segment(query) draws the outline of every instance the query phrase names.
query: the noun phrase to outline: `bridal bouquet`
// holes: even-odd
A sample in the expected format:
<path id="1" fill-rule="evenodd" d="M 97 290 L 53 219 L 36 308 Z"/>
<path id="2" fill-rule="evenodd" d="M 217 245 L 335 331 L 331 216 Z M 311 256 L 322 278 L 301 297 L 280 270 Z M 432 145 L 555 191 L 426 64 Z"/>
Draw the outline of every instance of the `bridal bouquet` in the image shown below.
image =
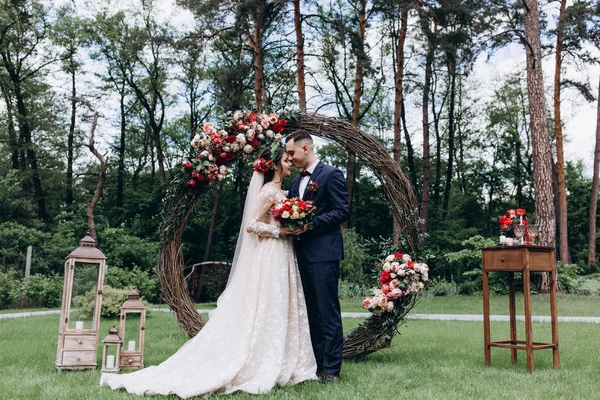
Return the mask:
<path id="1" fill-rule="evenodd" d="M 402 301 L 405 300 L 411 301 L 414 296 L 422 291 L 429 280 L 428 275 L 429 268 L 426 264 L 413 262 L 408 254 L 396 253 L 387 257 L 379 266 L 381 270 L 379 277 L 380 288 L 374 289 L 374 296 L 365 298 L 363 302 L 363 307 L 378 315 L 394 311 L 394 308 L 403 306 Z"/>
<path id="2" fill-rule="evenodd" d="M 294 198 L 290 199 L 286 199 L 281 203 L 275 206 L 272 211 L 272 214 L 275 220 L 283 226 L 286 226 L 293 230 L 310 222 L 315 211 L 316 207 L 312 201 L 304 201 L 298 198 Z"/>

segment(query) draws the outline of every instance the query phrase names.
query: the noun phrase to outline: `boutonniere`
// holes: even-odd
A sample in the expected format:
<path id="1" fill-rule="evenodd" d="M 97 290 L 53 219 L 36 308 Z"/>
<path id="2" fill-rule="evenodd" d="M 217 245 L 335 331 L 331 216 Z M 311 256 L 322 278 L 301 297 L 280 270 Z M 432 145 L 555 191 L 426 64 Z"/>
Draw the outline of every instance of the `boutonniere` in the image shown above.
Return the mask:
<path id="1" fill-rule="evenodd" d="M 314 196 L 319 187 L 319 186 L 316 182 L 312 181 L 314 182 L 310 182 L 307 188 L 307 192 L 308 190 L 311 194 L 311 196 Z"/>

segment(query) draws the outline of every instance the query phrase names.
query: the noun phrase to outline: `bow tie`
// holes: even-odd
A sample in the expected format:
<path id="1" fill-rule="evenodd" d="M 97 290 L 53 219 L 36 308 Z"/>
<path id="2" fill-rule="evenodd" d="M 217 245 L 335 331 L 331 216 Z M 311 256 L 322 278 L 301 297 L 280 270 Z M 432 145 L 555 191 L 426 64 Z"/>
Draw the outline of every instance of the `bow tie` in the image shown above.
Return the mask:
<path id="1" fill-rule="evenodd" d="M 299 175 L 303 177 L 308 176 L 312 175 L 311 174 L 311 172 L 306 170 L 301 170 L 300 172 L 299 170 Z"/>

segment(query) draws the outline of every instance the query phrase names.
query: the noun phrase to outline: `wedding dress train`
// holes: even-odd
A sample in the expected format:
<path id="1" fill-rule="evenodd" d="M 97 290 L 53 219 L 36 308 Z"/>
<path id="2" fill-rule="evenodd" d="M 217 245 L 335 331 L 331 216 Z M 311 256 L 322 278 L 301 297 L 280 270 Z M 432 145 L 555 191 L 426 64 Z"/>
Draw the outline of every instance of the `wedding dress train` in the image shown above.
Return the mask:
<path id="1" fill-rule="evenodd" d="M 147 394 L 175 394 L 183 398 L 216 392 L 230 393 L 240 391 L 256 394 L 267 392 L 276 385 L 289 385 L 316 378 L 316 364 L 312 348 L 305 302 L 291 238 L 278 238 L 279 227 L 269 214 L 273 204 L 285 197 L 282 191 L 268 184 L 263 186 L 257 201 L 257 211 L 247 225 L 255 238 L 256 244 L 249 256 L 241 255 L 234 263 L 235 272 L 231 276 L 226 289 L 218 300 L 216 310 L 212 313 L 208 322 L 200 332 L 181 347 L 176 353 L 159 365 L 128 374 L 102 374 L 100 383 L 114 389 L 121 388 L 138 395 Z"/>

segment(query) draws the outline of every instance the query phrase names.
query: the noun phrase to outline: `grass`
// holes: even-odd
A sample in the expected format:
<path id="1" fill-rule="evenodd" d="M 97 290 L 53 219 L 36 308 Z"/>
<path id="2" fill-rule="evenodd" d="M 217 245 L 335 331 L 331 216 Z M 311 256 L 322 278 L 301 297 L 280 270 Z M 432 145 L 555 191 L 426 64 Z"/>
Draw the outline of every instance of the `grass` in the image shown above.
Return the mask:
<path id="1" fill-rule="evenodd" d="M 341 384 L 325 386 L 312 382 L 285 388 L 277 388 L 263 398 L 272 399 L 368 399 L 381 397 L 404 399 L 417 398 L 440 399 L 509 399 L 588 398 L 597 392 L 597 368 L 600 355 L 600 337 L 596 324 L 564 323 L 559 325 L 562 369 L 553 370 L 551 350 L 535 351 L 535 373 L 526 373 L 525 355 L 520 351 L 518 365 L 510 365 L 510 351 L 503 349 L 492 349 L 492 366 L 486 369 L 483 364 L 483 328 L 480 322 L 462 322 L 409 320 L 401 329 L 401 335 L 396 336 L 391 349 L 373 354 L 363 360 L 344 363 Z M 100 371 L 56 371 L 54 367 L 59 315 L 0 320 L 0 399 L 134 399 L 139 398 L 120 391 L 114 391 L 98 386 Z M 153 313 L 148 320 L 146 335 L 146 365 L 157 365 L 178 349 L 187 339 L 171 313 Z M 424 298 L 419 311 L 440 312 L 433 305 L 451 303 L 443 310 L 477 309 L 477 297 L 463 304 L 464 299 L 442 298 L 446 302 Z M 546 323 L 534 323 L 534 341 L 550 341 L 550 325 Z M 508 323 L 492 322 L 492 340 L 506 339 L 508 335 Z M 102 320 L 101 340 L 110 326 L 118 321 Z M 255 399 L 256 395 L 237 394 L 226 397 L 232 399 Z M 345 319 L 344 328 L 349 329 L 361 321 L 356 319 Z M 574 310 L 581 310 L 576 300 Z M 523 323 L 518 325 L 522 337 Z"/>
<path id="2" fill-rule="evenodd" d="M 472 295 L 474 296 L 456 296 L 422 297 L 411 312 L 423 314 L 482 314 L 482 296 Z M 559 295 L 557 299 L 558 315 L 563 316 L 573 316 L 596 317 L 600 316 L 600 297 L 593 296 Z M 532 295 L 532 315 L 550 315 L 549 300 L 549 295 L 545 294 Z M 508 296 L 502 295 L 490 295 L 490 314 L 508 315 Z M 362 303 L 363 298 L 340 299 L 341 307 L 343 312 L 365 312 Z M 517 314 L 523 314 L 523 295 L 518 293 L 516 297 L 516 304 Z M 215 302 L 209 303 L 197 303 L 196 307 L 202 309 L 213 309 L 217 306 Z M 161 307 L 169 308 L 164 303 Z"/>
<path id="3" fill-rule="evenodd" d="M 0 314 L 21 313 L 39 311 L 60 310 L 60 308 L 24 308 L 22 309 L 0 309 Z"/>
<path id="4" fill-rule="evenodd" d="M 472 295 L 474 296 L 456 296 L 422 297 L 411 312 L 423 314 L 482 314 L 482 296 Z M 557 300 L 558 315 L 566 316 L 600 317 L 600 296 L 558 295 Z M 532 295 L 532 315 L 550 315 L 549 302 L 549 295 L 545 294 Z M 504 295 L 490 295 L 490 314 L 508 315 L 508 297 Z M 349 298 L 340 300 L 342 311 L 347 312 L 365 312 L 362 303 L 363 298 Z M 0 310 L 0 314 L 35 311 L 54 310 L 59 309 L 32 308 L 30 309 L 14 309 Z M 519 292 L 516 296 L 517 314 L 523 314 L 523 295 Z M 216 302 L 208 302 L 206 303 L 197 303 L 195 308 L 204 309 L 216 309 Z M 168 309 L 169 305 L 163 303 L 152 306 L 157 308 Z"/>

